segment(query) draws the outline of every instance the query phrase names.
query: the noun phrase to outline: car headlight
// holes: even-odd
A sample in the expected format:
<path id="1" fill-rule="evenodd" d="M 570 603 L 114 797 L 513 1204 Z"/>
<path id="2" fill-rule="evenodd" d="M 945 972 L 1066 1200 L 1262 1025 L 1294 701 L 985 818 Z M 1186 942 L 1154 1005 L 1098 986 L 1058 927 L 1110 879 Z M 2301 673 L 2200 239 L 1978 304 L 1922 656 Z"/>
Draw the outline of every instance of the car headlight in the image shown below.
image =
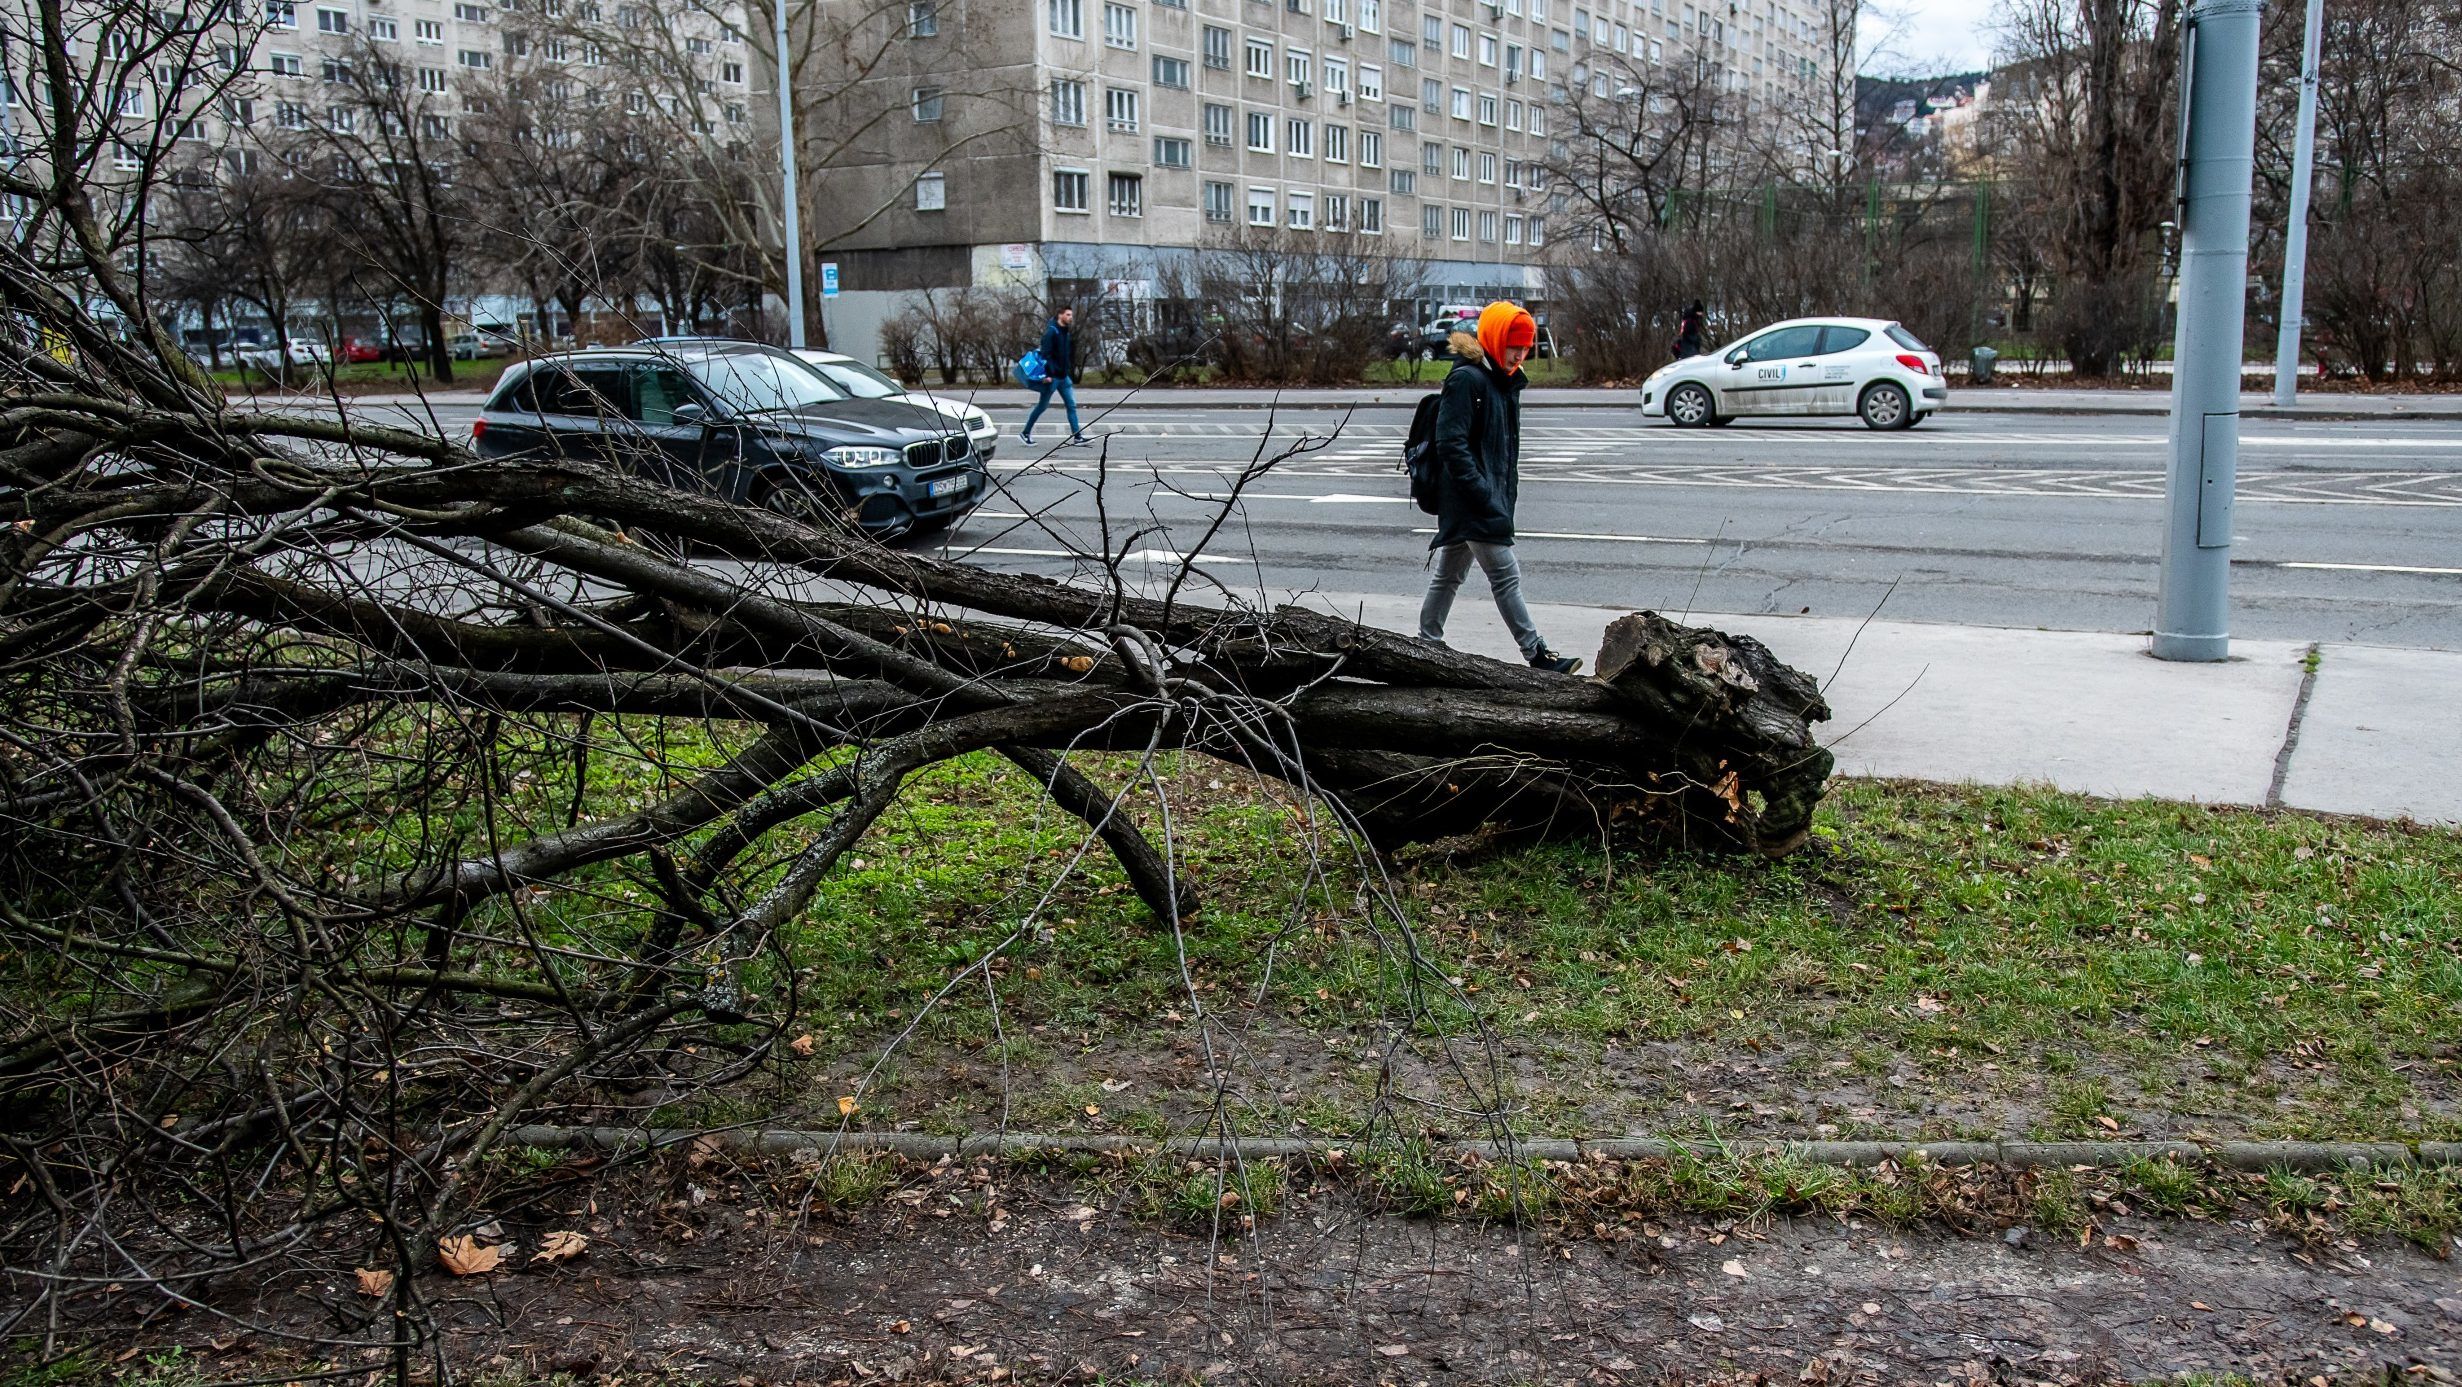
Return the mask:
<path id="1" fill-rule="evenodd" d="M 988 414 L 979 408 L 969 408 L 963 417 L 965 426 L 970 431 L 988 430 L 991 426 Z"/>
<path id="2" fill-rule="evenodd" d="M 821 455 L 828 463 L 847 468 L 868 468 L 894 465 L 903 460 L 899 449 L 875 446 L 841 446 L 829 449 Z"/>

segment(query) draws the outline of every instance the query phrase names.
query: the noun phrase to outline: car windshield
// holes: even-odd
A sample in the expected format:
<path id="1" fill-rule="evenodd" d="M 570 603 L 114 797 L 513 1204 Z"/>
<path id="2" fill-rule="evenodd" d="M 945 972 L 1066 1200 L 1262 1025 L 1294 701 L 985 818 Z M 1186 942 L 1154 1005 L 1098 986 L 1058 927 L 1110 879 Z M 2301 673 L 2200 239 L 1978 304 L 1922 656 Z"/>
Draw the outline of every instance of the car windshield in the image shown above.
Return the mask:
<path id="1" fill-rule="evenodd" d="M 905 394 L 904 387 L 882 373 L 852 361 L 806 363 L 822 374 L 852 398 L 867 399 L 895 398 Z"/>
<path id="2" fill-rule="evenodd" d="M 835 403 L 850 396 L 814 369 L 795 360 L 754 352 L 715 355 L 688 365 L 693 375 L 729 410 L 749 414 L 788 412 L 819 404 Z"/>
<path id="3" fill-rule="evenodd" d="M 1892 324 L 1886 330 L 1887 335 L 1900 346 L 1912 351 L 1929 351 L 1927 345 L 1901 325 Z"/>

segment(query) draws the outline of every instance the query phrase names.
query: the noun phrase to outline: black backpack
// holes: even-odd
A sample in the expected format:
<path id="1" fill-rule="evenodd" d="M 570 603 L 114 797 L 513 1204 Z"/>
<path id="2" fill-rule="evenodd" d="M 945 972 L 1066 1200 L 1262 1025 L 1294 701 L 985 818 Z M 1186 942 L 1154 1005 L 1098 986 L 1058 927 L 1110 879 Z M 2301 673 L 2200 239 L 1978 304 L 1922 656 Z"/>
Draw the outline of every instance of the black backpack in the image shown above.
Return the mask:
<path id="1" fill-rule="evenodd" d="M 1415 409 L 1403 449 L 1401 469 L 1408 474 L 1411 499 L 1420 510 L 1431 515 L 1441 513 L 1441 484 L 1440 469 L 1434 454 L 1434 436 L 1441 398 L 1440 390 L 1424 396 Z"/>

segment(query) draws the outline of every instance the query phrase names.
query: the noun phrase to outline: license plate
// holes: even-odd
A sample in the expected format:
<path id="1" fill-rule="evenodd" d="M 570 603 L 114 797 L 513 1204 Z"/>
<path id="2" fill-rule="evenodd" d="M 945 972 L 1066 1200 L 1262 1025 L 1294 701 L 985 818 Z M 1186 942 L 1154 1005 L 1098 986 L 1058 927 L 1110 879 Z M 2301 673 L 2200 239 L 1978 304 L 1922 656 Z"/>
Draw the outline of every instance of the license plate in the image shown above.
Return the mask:
<path id="1" fill-rule="evenodd" d="M 962 476 L 939 480 L 929 483 L 927 487 L 927 495 L 936 498 L 961 493 L 971 488 L 971 478 Z"/>

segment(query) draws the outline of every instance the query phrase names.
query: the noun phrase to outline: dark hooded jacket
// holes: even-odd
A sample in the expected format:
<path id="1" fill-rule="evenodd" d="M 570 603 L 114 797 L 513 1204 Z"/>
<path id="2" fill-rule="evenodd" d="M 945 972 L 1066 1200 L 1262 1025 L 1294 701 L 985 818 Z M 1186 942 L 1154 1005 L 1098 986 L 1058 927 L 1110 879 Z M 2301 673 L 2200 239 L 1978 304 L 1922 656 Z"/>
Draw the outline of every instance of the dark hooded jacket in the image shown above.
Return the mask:
<path id="1" fill-rule="evenodd" d="M 1430 549 L 1465 541 L 1512 544 L 1518 489 L 1518 441 L 1519 395 L 1527 379 L 1520 371 L 1505 376 L 1491 368 L 1473 336 L 1456 332 L 1450 342 L 1459 358 L 1442 386 L 1433 443 L 1440 476 L 1438 524 Z"/>
<path id="2" fill-rule="evenodd" d="M 1038 347 L 1052 383 L 1074 379 L 1073 362 L 1073 346 L 1071 330 L 1054 318 L 1048 324 Z"/>

